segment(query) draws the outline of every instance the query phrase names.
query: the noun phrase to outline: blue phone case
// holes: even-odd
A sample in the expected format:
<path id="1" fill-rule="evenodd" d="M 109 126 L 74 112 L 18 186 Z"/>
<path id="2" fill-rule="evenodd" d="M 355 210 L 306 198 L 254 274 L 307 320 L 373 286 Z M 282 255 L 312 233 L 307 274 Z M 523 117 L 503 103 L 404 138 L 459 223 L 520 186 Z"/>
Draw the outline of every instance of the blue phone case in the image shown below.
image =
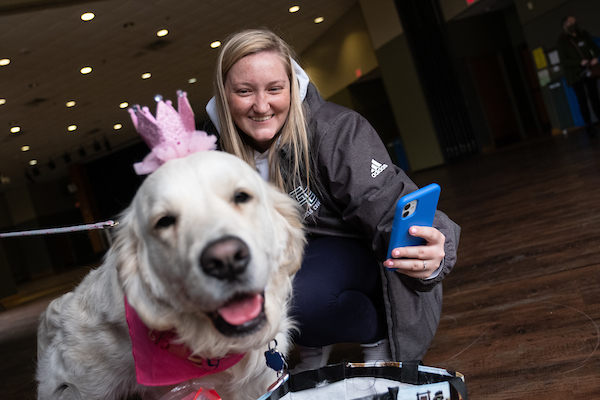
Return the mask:
<path id="1" fill-rule="evenodd" d="M 426 242 L 421 238 L 411 236 L 408 231 L 411 226 L 432 226 L 441 190 L 438 184 L 433 183 L 418 190 L 402 197 L 397 203 L 388 250 L 388 259 L 391 258 L 391 253 L 393 249 L 400 247 L 420 245 Z M 416 200 L 416 207 L 413 213 L 408 216 L 402 216 L 406 212 L 404 208 L 413 207 L 410 203 Z"/>

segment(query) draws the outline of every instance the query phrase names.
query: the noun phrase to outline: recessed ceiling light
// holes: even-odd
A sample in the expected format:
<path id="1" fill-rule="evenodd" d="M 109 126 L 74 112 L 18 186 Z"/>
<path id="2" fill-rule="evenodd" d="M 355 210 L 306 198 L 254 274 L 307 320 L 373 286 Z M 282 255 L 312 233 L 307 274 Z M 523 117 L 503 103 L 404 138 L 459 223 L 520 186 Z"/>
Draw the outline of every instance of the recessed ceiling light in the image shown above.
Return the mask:
<path id="1" fill-rule="evenodd" d="M 148 72 L 141 75 L 142 79 L 148 79 L 152 76 L 151 73 Z"/>
<path id="2" fill-rule="evenodd" d="M 296 5 L 291 7 L 290 6 L 289 11 L 290 13 L 294 13 L 300 10 L 300 7 Z"/>
<path id="3" fill-rule="evenodd" d="M 30 150 L 30 146 L 26 145 L 25 145 L 21 147 L 21 151 L 25 152 Z"/>
<path id="4" fill-rule="evenodd" d="M 314 22 L 317 24 L 318 24 L 324 21 L 324 18 L 322 17 L 319 17 L 315 18 Z"/>
<path id="5" fill-rule="evenodd" d="M 75 125 L 70 125 L 69 127 L 68 125 L 68 130 L 71 131 L 75 131 L 77 128 L 77 126 Z"/>
<path id="6" fill-rule="evenodd" d="M 219 48 L 217 47 L 221 46 L 221 42 L 219 41 L 215 41 L 210 44 L 210 47 L 214 49 L 215 48 Z"/>
<path id="7" fill-rule="evenodd" d="M 10 132 L 14 134 L 19 133 L 21 129 L 19 126 L 14 126 L 10 128 Z"/>
<path id="8" fill-rule="evenodd" d="M 0 98 L 0 105 L 2 105 L 6 103 L 6 99 L 2 98 Z"/>
<path id="9" fill-rule="evenodd" d="M 33 159 L 29 161 L 29 165 L 34 166 L 37 164 L 37 160 Z"/>
<path id="10" fill-rule="evenodd" d="M 69 101 L 66 103 L 66 107 L 74 107 L 76 103 L 75 101 Z"/>
<path id="11" fill-rule="evenodd" d="M 11 63 L 10 59 L 6 58 L 2 58 L 4 59 L 0 59 L 0 66 L 5 66 Z"/>
<path id="12" fill-rule="evenodd" d="M 192 84 L 197 82 L 197 78 L 190 78 L 188 81 L 188 83 Z"/>
<path id="13" fill-rule="evenodd" d="M 84 21 L 89 21 L 95 18 L 95 14 L 91 12 L 87 12 L 83 14 L 82 14 L 80 18 Z"/>
<path id="14" fill-rule="evenodd" d="M 119 107 L 122 109 L 126 108 L 130 105 L 129 104 L 128 102 L 123 102 L 119 104 Z"/>
<path id="15" fill-rule="evenodd" d="M 92 72 L 92 68 L 88 66 L 81 68 L 80 72 L 82 73 L 80 74 L 88 74 Z"/>
<path id="16" fill-rule="evenodd" d="M 162 37 L 166 36 L 169 32 L 167 29 L 162 29 L 158 31 L 157 34 L 158 37 Z"/>
<path id="17" fill-rule="evenodd" d="M 113 126 L 114 130 L 118 130 L 122 128 L 122 124 L 118 123 Z"/>

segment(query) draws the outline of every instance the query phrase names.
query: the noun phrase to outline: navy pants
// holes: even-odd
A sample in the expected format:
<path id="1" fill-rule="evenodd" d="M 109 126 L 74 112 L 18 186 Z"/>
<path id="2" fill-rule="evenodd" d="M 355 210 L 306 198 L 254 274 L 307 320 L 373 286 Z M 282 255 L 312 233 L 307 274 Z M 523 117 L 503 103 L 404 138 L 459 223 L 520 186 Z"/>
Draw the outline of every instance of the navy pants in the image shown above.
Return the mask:
<path id="1" fill-rule="evenodd" d="M 598 121 L 600 121 L 600 98 L 597 83 L 597 79 L 585 78 L 572 85 L 572 87 L 576 95 L 579 105 L 580 112 L 586 126 L 591 125 L 591 117 L 590 110 L 588 106 L 588 97 L 593 110 L 593 111 Z"/>
<path id="2" fill-rule="evenodd" d="M 292 316 L 299 324 L 300 333 L 296 338 L 296 343 L 309 347 L 319 347 L 331 344 L 345 342 L 372 343 L 386 337 L 385 313 L 378 264 L 371 251 L 364 243 L 358 240 L 338 237 L 322 237 L 310 240 L 305 250 L 305 254 L 301 269 L 296 275 L 293 286 L 294 292 L 291 312 Z"/>

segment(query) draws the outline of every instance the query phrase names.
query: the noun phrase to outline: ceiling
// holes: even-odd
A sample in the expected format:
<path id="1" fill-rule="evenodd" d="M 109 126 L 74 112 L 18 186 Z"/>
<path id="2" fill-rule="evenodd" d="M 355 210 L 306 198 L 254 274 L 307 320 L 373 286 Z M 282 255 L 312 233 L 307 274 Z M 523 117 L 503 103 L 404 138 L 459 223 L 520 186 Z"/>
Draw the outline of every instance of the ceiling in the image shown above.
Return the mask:
<path id="1" fill-rule="evenodd" d="M 286 2 L 275 0 L 115 0 L 93 1 L 71 0 L 0 0 L 0 59 L 10 58 L 10 64 L 0 67 L 0 98 L 6 101 L 0 108 L 0 191 L 28 183 L 54 179 L 67 174 L 67 164 L 64 155 L 68 153 L 72 162 L 86 162 L 139 141 L 126 109 L 119 108 L 120 103 L 148 105 L 154 113 L 154 96 L 159 93 L 166 99 L 175 99 L 177 89 L 186 91 L 199 121 L 205 119 L 204 106 L 211 96 L 211 78 L 217 51 L 209 46 L 214 40 L 222 40 L 239 29 L 251 27 L 267 27 L 276 31 L 300 53 L 319 38 L 331 25 L 358 1 L 344 0 L 291 0 Z M 95 18 L 86 23 L 79 18 L 84 12 L 94 12 Z M 81 75 L 80 68 L 90 66 L 94 69 L 90 74 Z M 291 5 L 300 5 L 300 11 L 291 14 L 288 10 Z M 162 38 L 155 34 L 163 28 L 170 32 Z M 140 75 L 149 71 L 153 76 L 145 81 Z M 319 16 L 325 17 L 323 23 L 315 24 L 313 20 Z M 14 126 L 20 126 L 20 132 L 14 135 L 10 130 Z M 77 102 L 73 108 L 65 107 L 70 100 Z M 77 125 L 77 130 L 69 131 L 69 125 Z M 37 160 L 37 166 L 29 166 L 32 159 Z M 197 78 L 197 83 L 188 83 L 189 78 Z M 113 128 L 115 124 L 122 124 L 120 131 Z M 22 146 L 30 146 L 27 152 L 21 151 Z M 81 148 L 87 152 L 85 156 L 79 155 Z"/>

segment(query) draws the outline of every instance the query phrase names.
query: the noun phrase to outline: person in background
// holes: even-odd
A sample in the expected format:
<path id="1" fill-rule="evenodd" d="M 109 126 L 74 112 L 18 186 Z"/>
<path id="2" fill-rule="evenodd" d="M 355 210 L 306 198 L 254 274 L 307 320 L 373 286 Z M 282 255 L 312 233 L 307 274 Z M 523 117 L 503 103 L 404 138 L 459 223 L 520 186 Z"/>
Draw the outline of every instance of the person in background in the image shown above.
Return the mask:
<path id="1" fill-rule="evenodd" d="M 597 78 L 587 76 L 589 67 L 594 66 L 598 63 L 598 58 L 600 51 L 598 47 L 592 39 L 589 33 L 584 30 L 580 29 L 574 16 L 566 16 L 562 22 L 562 32 L 557 41 L 557 48 L 560 58 L 560 62 L 567 84 L 573 88 L 577 98 L 580 112 L 585 124 L 585 129 L 590 136 L 595 136 L 597 133 L 591 122 L 590 110 L 588 106 L 588 98 L 590 102 L 596 119 L 600 121 L 600 100 L 597 82 Z"/>
<path id="2" fill-rule="evenodd" d="M 301 361 L 294 372 L 325 366 L 332 344 L 344 342 L 362 343 L 365 361 L 417 360 L 423 357 L 437 329 L 442 305 L 442 279 L 450 272 L 456 261 L 460 228 L 439 210 L 436 214 L 433 227 L 413 227 L 410 234 L 426 239 L 426 245 L 394 249 L 392 260 L 386 258 L 396 200 L 418 188 L 400 168 L 393 164 L 385 146 L 372 126 L 356 112 L 324 100 L 294 58 L 293 50 L 280 37 L 268 30 L 244 30 L 230 37 L 220 49 L 214 79 L 214 96 L 206 107 L 211 120 L 204 129 L 218 136 L 220 148 L 241 158 L 257 169 L 262 176 L 297 200 L 302 209 L 308 241 L 301 270 L 295 276 L 291 315 L 298 321 L 299 333 L 296 339 Z"/>

